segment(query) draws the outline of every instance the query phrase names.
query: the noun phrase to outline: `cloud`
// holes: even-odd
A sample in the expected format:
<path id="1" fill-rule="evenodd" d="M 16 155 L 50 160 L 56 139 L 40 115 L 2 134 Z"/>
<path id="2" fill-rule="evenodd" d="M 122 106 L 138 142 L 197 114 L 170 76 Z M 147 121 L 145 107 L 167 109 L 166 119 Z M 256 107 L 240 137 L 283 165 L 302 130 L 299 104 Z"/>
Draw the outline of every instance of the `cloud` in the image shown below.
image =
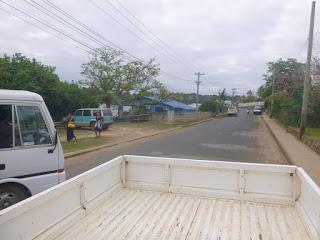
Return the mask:
<path id="1" fill-rule="evenodd" d="M 272 0 L 259 1 L 249 0 L 227 0 L 221 1 L 203 0 L 198 2 L 182 0 L 141 0 L 137 1 L 119 0 L 154 33 L 169 45 L 170 49 L 164 46 L 160 48 L 133 26 L 124 18 L 105 0 L 92 0 L 110 14 L 114 19 L 107 16 L 89 1 L 81 0 L 71 0 L 62 2 L 50 0 L 55 4 L 86 24 L 105 37 L 136 56 L 146 59 L 156 57 L 163 70 L 188 81 L 179 80 L 163 73 L 159 79 L 174 91 L 195 92 L 195 71 L 206 72 L 199 90 L 203 93 L 211 93 L 221 88 L 255 89 L 263 83 L 261 77 L 266 68 L 266 62 L 274 60 L 280 57 L 296 57 L 303 62 L 305 55 L 311 1 L 291 0 L 276 1 Z M 81 64 L 88 60 L 88 55 L 84 47 L 44 26 L 45 32 L 1 11 L 0 20 L 0 29 L 2 33 L 0 40 L 1 52 L 9 53 L 20 52 L 29 57 L 33 57 L 46 64 L 56 66 L 56 71 L 61 79 L 69 81 L 81 79 Z M 62 29 L 75 38 L 93 47 L 99 46 L 99 44 L 69 29 L 45 15 L 22 0 L 9 2 L 18 8 L 23 9 L 37 18 L 42 19 L 49 25 Z M 7 7 L 1 2 L 0 8 L 22 17 L 22 15 Z M 112 4 L 120 9 L 128 17 L 128 12 L 121 8 L 117 0 L 109 0 Z M 37 0 L 37 3 L 47 7 L 43 1 Z M 32 23 L 36 24 L 34 20 L 23 17 Z M 152 34 L 146 33 L 152 38 Z"/>

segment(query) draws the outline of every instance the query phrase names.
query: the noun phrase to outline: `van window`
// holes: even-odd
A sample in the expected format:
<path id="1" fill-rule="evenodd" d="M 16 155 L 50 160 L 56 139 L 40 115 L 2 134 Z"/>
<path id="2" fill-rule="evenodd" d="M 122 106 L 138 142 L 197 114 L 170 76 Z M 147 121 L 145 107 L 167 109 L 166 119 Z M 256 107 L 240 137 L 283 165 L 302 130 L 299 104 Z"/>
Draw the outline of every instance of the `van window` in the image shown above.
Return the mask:
<path id="1" fill-rule="evenodd" d="M 17 118 L 15 113 L 14 106 L 10 105 L 0 105 L 0 149 L 5 148 L 10 148 L 21 145 L 21 139 L 20 132 L 18 127 Z M 14 121 L 12 121 L 12 116 L 14 117 Z"/>
<path id="2" fill-rule="evenodd" d="M 97 112 L 100 112 L 100 116 L 101 114 L 101 110 L 93 110 L 93 116 L 96 116 Z"/>
<path id="3" fill-rule="evenodd" d="M 76 116 L 82 116 L 82 110 L 76 110 L 73 115 Z"/>
<path id="4" fill-rule="evenodd" d="M 32 145 L 51 144 L 51 138 L 40 110 L 37 106 L 17 106 L 17 113 L 18 125 L 20 128 L 22 144 L 25 146 Z"/>
<path id="5" fill-rule="evenodd" d="M 91 110 L 83 110 L 83 116 L 91 116 Z"/>
<path id="6" fill-rule="evenodd" d="M 103 116 L 112 116 L 112 113 L 110 109 L 104 109 L 103 112 Z"/>
<path id="7" fill-rule="evenodd" d="M 0 105 L 0 149 L 3 148 L 8 148 L 13 147 L 13 133 L 12 114 L 12 105 Z"/>

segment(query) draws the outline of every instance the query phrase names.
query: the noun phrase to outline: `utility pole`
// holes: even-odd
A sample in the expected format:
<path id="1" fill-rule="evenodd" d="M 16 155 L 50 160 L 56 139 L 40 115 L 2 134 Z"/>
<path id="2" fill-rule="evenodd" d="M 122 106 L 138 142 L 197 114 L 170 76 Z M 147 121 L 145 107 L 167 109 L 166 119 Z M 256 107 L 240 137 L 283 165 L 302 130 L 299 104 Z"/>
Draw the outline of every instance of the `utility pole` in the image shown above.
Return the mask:
<path id="1" fill-rule="evenodd" d="M 312 5 L 311 14 L 309 32 L 308 44 L 308 48 L 306 66 L 304 82 L 303 99 L 302 103 L 301 116 L 300 125 L 299 138 L 301 139 L 304 133 L 306 127 L 307 117 L 308 104 L 309 100 L 310 83 L 311 75 L 310 71 L 311 65 L 312 50 L 313 42 L 314 19 L 315 13 L 315 8 L 316 2 L 314 1 L 313 0 Z"/>
<path id="2" fill-rule="evenodd" d="M 237 88 L 233 88 L 231 89 L 232 91 L 232 96 L 236 95 L 235 94 L 235 90 L 236 92 Z"/>
<path id="3" fill-rule="evenodd" d="M 237 89 L 238 88 L 234 88 L 230 89 L 232 90 L 232 106 L 234 103 L 234 98 L 235 92 Z"/>
<path id="4" fill-rule="evenodd" d="M 205 73 L 196 72 L 195 75 L 197 75 L 197 81 L 195 82 L 197 85 L 196 101 L 196 111 L 198 111 L 198 102 L 199 88 L 200 82 L 201 84 L 200 77 L 201 75 L 205 75 Z"/>
<path id="5" fill-rule="evenodd" d="M 272 77 L 272 92 L 271 107 L 271 119 L 274 115 L 274 102 L 275 86 L 275 78 L 276 78 L 275 74 L 275 70 L 273 70 Z"/>

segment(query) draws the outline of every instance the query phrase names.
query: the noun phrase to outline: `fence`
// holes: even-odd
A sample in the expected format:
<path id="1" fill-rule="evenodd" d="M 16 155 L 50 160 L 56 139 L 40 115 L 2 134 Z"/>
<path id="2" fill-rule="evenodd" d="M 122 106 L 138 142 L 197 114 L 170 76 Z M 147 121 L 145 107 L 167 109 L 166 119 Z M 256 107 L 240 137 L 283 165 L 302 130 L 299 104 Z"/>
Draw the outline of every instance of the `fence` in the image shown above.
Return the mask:
<path id="1" fill-rule="evenodd" d="M 214 115 L 210 112 L 192 112 L 194 113 L 180 114 L 175 114 L 174 117 L 174 121 L 178 121 L 185 122 L 201 120 L 207 119 L 213 116 Z"/>
<path id="2" fill-rule="evenodd" d="M 115 120 L 119 122 L 139 122 L 152 120 L 159 121 L 163 121 L 171 123 L 176 122 L 190 122 L 207 119 L 214 116 L 211 112 L 198 112 L 180 113 L 176 113 L 173 111 L 168 111 L 166 112 L 161 112 L 148 114 L 132 115 L 124 116 L 120 118 L 116 118 Z"/>
<path id="3" fill-rule="evenodd" d="M 151 115 L 149 114 L 140 114 L 138 115 L 131 115 L 123 116 L 120 118 L 118 117 L 114 119 L 115 121 L 120 122 L 140 122 L 147 121 L 151 120 Z"/>
<path id="4" fill-rule="evenodd" d="M 190 122 L 194 121 L 207 119 L 213 116 L 214 115 L 210 112 L 201 112 L 181 113 L 176 113 L 172 111 L 167 111 L 169 112 L 157 113 L 152 113 L 152 115 L 151 119 L 153 120 L 157 120 L 171 122 Z"/>

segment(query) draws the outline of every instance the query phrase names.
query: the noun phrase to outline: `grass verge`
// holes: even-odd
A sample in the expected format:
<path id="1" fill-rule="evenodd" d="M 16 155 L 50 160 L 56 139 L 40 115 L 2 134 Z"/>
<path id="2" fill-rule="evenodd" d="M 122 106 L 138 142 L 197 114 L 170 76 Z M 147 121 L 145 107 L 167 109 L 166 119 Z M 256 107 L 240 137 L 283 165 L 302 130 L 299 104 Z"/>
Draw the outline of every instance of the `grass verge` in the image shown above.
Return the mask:
<path id="1" fill-rule="evenodd" d="M 103 145 L 110 143 L 115 143 L 119 141 L 119 137 L 111 136 L 106 136 L 106 135 L 98 138 L 92 137 L 78 138 L 78 140 L 69 142 L 62 141 L 62 146 L 64 153 L 69 153 L 81 150 L 83 150 Z M 125 128 L 129 128 L 127 129 L 133 128 L 140 129 L 140 131 L 144 131 L 144 129 L 152 130 L 151 133 L 154 131 L 155 132 L 163 131 L 180 127 L 185 126 L 192 123 L 198 121 L 178 121 L 174 123 L 168 123 L 163 121 L 157 120 L 153 120 L 155 121 L 151 121 L 132 123 L 127 122 L 119 123 L 113 123 L 118 127 Z M 61 137 L 66 135 L 66 130 L 62 127 L 57 128 L 60 139 Z M 82 130 L 86 135 L 88 132 L 88 130 Z M 80 134 L 78 129 L 75 135 Z"/>
<path id="2" fill-rule="evenodd" d="M 127 122 L 117 123 L 116 124 L 121 127 L 136 128 L 144 128 L 161 129 L 169 129 L 185 125 L 186 124 L 187 124 L 186 122 L 182 122 L 168 123 L 163 121 L 157 120 L 153 120 L 155 121 L 138 122 L 134 123 Z"/>
<path id="3" fill-rule="evenodd" d="M 305 133 L 307 137 L 308 137 L 320 143 L 320 128 L 307 128 Z"/>
<path id="4" fill-rule="evenodd" d="M 87 139 L 80 139 L 76 141 L 66 142 L 62 142 L 62 146 L 64 153 L 68 153 L 72 152 L 86 149 L 96 147 L 102 145 L 107 144 L 107 143 L 106 139 L 102 138 L 91 138 Z"/>

